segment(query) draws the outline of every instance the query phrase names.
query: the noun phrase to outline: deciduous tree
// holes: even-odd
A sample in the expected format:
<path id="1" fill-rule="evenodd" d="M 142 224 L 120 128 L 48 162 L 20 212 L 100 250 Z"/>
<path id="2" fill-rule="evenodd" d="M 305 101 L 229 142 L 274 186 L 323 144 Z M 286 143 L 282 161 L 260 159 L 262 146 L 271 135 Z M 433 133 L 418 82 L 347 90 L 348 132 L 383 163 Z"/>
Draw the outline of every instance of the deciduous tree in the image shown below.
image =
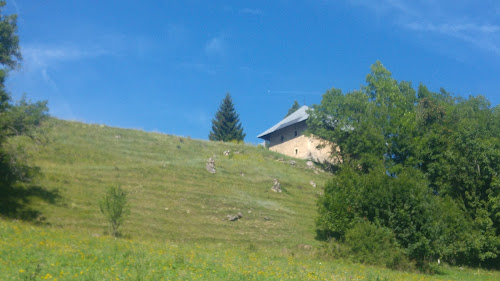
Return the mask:
<path id="1" fill-rule="evenodd" d="M 358 90 L 344 94 L 338 89 L 329 90 L 324 94 L 321 104 L 313 106 L 308 123 L 310 132 L 339 146 L 343 161 L 339 166 L 340 173 L 325 188 L 325 193 L 319 202 L 318 232 L 324 236 L 333 236 L 342 239 L 357 221 L 366 219 L 375 224 L 392 230 L 399 244 L 404 247 L 408 256 L 423 266 L 433 259 L 442 258 L 452 263 L 499 266 L 500 261 L 500 144 L 499 107 L 493 108 L 483 96 L 464 98 L 455 96 L 442 89 L 435 94 L 421 84 L 416 92 L 408 81 L 397 82 L 380 62 L 375 62 L 366 78 L 367 85 Z"/>
<path id="2" fill-rule="evenodd" d="M 13 104 L 10 96 L 5 87 L 5 80 L 9 71 L 19 68 L 21 59 L 22 59 L 19 44 L 19 38 L 17 34 L 17 15 L 3 15 L 3 9 L 5 5 L 5 1 L 0 1 L 0 110 L 0 189 L 5 193 L 16 181 L 28 181 L 30 180 L 34 170 L 25 163 L 24 159 L 23 148 L 17 147 L 13 150 L 11 146 L 6 145 L 9 138 L 25 135 L 35 140 L 38 138 L 37 129 L 43 120 L 48 116 L 46 102 L 40 102 L 32 103 L 24 97 L 18 103 Z"/>

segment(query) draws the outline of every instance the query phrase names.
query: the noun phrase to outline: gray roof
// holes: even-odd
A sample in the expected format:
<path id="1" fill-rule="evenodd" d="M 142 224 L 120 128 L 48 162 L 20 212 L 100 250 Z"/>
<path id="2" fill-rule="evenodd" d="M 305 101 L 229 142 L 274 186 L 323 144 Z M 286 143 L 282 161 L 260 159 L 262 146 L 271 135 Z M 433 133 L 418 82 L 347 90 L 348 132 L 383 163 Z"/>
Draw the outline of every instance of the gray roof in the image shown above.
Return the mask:
<path id="1" fill-rule="evenodd" d="M 264 132 L 257 136 L 259 138 L 266 139 L 266 136 L 276 131 L 300 122 L 306 120 L 309 116 L 306 111 L 310 108 L 309 107 L 304 105 L 296 111 L 279 122 Z"/>

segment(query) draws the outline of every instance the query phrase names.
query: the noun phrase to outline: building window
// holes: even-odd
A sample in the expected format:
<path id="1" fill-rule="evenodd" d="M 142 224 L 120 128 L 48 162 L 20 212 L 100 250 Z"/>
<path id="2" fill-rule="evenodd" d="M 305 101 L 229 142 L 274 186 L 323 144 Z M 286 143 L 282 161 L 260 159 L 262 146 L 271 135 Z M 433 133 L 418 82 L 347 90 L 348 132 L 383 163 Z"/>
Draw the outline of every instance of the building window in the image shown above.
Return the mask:
<path id="1" fill-rule="evenodd" d="M 282 135 L 280 139 L 281 139 L 281 142 L 285 141 L 284 140 L 284 136 Z"/>
<path id="2" fill-rule="evenodd" d="M 299 154 L 298 153 L 298 148 L 295 148 L 295 155 Z"/>
<path id="3" fill-rule="evenodd" d="M 297 135 L 297 131 L 295 129 L 294 134 L 295 138 Z"/>

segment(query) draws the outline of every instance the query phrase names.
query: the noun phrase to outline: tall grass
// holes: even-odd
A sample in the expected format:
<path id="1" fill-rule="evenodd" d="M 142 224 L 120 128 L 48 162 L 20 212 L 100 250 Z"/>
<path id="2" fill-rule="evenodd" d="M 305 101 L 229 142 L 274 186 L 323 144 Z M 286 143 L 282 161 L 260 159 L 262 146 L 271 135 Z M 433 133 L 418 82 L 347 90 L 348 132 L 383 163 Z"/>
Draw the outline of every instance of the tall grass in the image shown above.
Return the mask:
<path id="1" fill-rule="evenodd" d="M 92 236 L 49 227 L 35 226 L 20 222 L 0 220 L 0 280 L 451 280 L 498 280 L 498 273 L 479 270 L 448 271 L 442 275 L 428 276 L 419 274 L 391 271 L 386 269 L 346 263 L 341 261 L 326 261 L 319 258 L 309 250 L 295 248 L 279 250 L 242 243 L 237 247 L 221 243 L 217 244 L 193 243 L 178 243 L 121 239 L 115 239 L 109 236 Z"/>

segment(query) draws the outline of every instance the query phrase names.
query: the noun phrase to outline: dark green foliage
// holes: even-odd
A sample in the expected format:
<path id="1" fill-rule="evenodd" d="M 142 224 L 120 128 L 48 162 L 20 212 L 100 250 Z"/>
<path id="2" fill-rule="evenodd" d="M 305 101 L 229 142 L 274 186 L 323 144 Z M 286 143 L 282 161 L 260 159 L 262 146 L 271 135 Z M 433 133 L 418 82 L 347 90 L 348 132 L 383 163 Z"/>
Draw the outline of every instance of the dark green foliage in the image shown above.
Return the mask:
<path id="1" fill-rule="evenodd" d="M 112 231 L 112 235 L 117 238 L 119 235 L 118 229 L 130 212 L 130 209 L 127 202 L 127 194 L 121 187 L 117 186 L 112 186 L 107 189 L 106 194 L 103 199 L 99 202 L 99 206 L 102 213 L 110 224 Z"/>
<path id="2" fill-rule="evenodd" d="M 414 268 L 413 266 L 398 243 L 394 234 L 389 228 L 379 226 L 364 219 L 356 222 L 346 233 L 343 240 L 331 239 L 325 246 L 326 254 L 338 258 L 343 258 L 355 262 L 388 267 L 388 268 L 401 270 Z"/>
<path id="3" fill-rule="evenodd" d="M 24 97 L 15 105 L 7 104 L 5 110 L 0 110 L 0 174 L 1 172 L 0 182 L 5 188 L 9 187 L 16 182 L 29 182 L 38 171 L 37 168 L 28 165 L 27 156 L 24 149 L 23 144 L 19 143 L 15 144 L 6 140 L 21 136 L 29 136 L 33 141 L 38 142 L 42 140 L 43 133 L 39 129 L 42 121 L 47 118 L 47 111 L 46 102 L 42 102 L 32 103 Z"/>
<path id="4" fill-rule="evenodd" d="M 1 44 L 0 53 L 0 64 L 10 69 L 14 69 L 19 67 L 19 62 L 22 58 L 19 45 L 19 38 L 17 34 L 17 15 L 4 15 L 2 12 L 3 7 L 6 5 L 6 1 L 0 1 L 0 46 Z M 3 86 L 3 80 L 5 76 L 5 72 L 3 69 L 0 75 L 2 79 L 1 83 Z"/>
<path id="5" fill-rule="evenodd" d="M 246 135 L 243 133 L 243 129 L 239 119 L 239 116 L 235 110 L 231 97 L 229 93 L 227 93 L 221 104 L 219 109 L 212 121 L 212 129 L 209 135 L 209 140 L 216 141 L 222 141 L 226 142 L 231 141 L 243 141 Z"/>
<path id="6" fill-rule="evenodd" d="M 416 170 L 409 170 L 401 172 L 397 178 L 387 176 L 384 169 L 381 165 L 367 173 L 361 173 L 353 169 L 346 167 L 325 186 L 325 195 L 319 200 L 319 211 L 320 215 L 317 223 L 322 232 L 323 238 L 334 237 L 341 240 L 346 239 L 346 233 L 361 221 L 368 220 L 393 231 L 399 244 L 406 249 L 408 256 L 416 260 L 428 260 L 435 255 L 432 241 L 436 239 L 434 236 L 437 231 L 432 223 L 431 218 L 436 214 L 433 210 L 435 198 L 427 187 L 425 178 Z"/>
<path id="7" fill-rule="evenodd" d="M 295 100 L 293 105 L 292 106 L 288 111 L 287 116 L 286 114 L 285 118 L 293 113 L 299 109 L 300 107 L 299 103 Z"/>
<path id="8" fill-rule="evenodd" d="M 394 269 L 404 269 L 410 267 L 410 265 L 405 255 L 403 250 L 397 243 L 395 235 L 389 228 L 377 226 L 369 221 L 361 221 L 352 228 L 347 231 L 345 237 L 345 244 L 349 250 L 349 257 L 352 261 L 376 265 L 382 265 Z"/>
<path id="9" fill-rule="evenodd" d="M 407 255 L 423 268 L 439 257 L 450 263 L 499 267 L 500 261 L 500 123 L 499 107 L 493 108 L 483 96 L 464 98 L 456 97 L 442 89 L 437 93 L 430 92 L 422 83 L 415 92 L 408 82 L 397 82 L 378 61 L 366 79 L 367 85 L 360 90 L 344 94 L 336 88 L 326 92 L 320 105 L 315 105 L 308 122 L 309 132 L 339 145 L 343 162 L 338 168 L 341 172 L 333 178 L 325 188 L 325 194 L 319 201 L 318 235 L 326 239 L 331 236 L 343 240 L 345 236 L 358 222 L 366 219 L 378 226 L 390 229 Z"/>

